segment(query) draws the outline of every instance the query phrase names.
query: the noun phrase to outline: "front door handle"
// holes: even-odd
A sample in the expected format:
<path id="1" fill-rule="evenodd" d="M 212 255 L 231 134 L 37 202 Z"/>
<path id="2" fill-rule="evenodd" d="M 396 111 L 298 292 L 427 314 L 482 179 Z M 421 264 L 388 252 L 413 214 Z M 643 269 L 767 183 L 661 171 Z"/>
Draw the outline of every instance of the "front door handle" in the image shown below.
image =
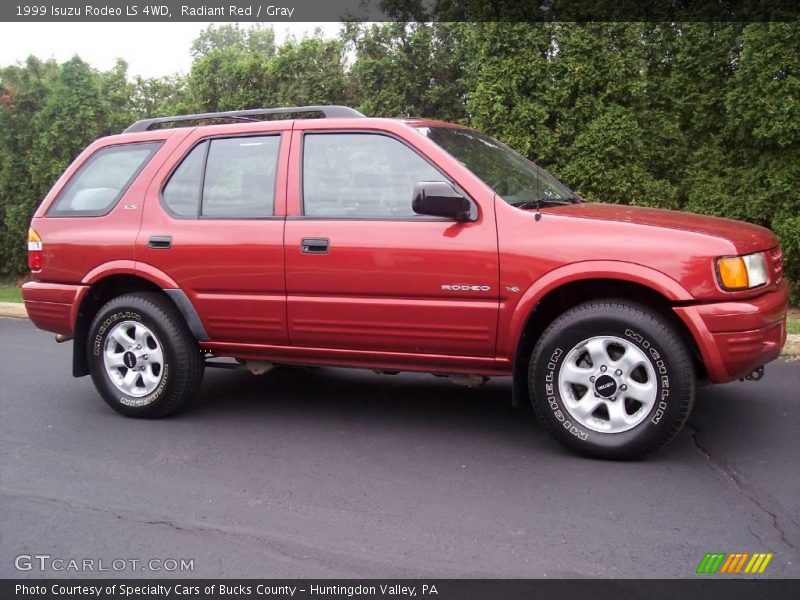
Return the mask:
<path id="1" fill-rule="evenodd" d="M 308 254 L 324 254 L 328 253 L 330 245 L 329 239 L 325 238 L 303 238 L 301 241 L 301 252 Z"/>
<path id="2" fill-rule="evenodd" d="M 171 248 L 172 236 L 164 235 L 154 235 L 149 238 L 148 243 L 148 247 L 154 249 L 167 249 Z"/>

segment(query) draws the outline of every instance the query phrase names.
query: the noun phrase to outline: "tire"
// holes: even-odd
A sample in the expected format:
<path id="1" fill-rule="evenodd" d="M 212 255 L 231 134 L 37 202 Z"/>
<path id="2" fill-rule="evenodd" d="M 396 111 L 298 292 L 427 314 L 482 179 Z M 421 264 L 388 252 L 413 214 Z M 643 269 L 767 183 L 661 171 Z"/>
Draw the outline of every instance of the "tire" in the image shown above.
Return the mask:
<path id="1" fill-rule="evenodd" d="M 550 433 L 563 445 L 584 456 L 617 460 L 630 460 L 643 457 L 668 443 L 683 427 L 692 409 L 696 390 L 696 378 L 693 360 L 681 336 L 663 316 L 643 305 L 623 300 L 601 300 L 584 303 L 569 310 L 554 320 L 538 340 L 530 360 L 528 381 L 534 412 Z"/>
<path id="2" fill-rule="evenodd" d="M 204 371 L 204 358 L 179 312 L 167 298 L 156 292 L 144 292 L 120 296 L 109 301 L 98 311 L 89 328 L 87 340 L 87 358 L 91 376 L 96 387 L 103 398 L 114 410 L 128 417 L 145 418 L 160 418 L 178 411 L 197 394 Z"/>

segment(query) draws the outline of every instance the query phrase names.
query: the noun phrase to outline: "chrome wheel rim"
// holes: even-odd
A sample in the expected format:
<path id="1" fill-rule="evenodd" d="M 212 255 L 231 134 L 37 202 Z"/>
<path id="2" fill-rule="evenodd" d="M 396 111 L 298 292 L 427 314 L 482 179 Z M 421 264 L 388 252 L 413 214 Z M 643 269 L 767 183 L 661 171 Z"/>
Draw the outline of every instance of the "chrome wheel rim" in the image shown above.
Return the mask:
<path id="1" fill-rule="evenodd" d="M 160 383 L 164 372 L 164 358 L 162 345 L 151 329 L 137 321 L 124 321 L 114 326 L 107 335 L 104 352 L 104 364 L 107 375 L 118 390 L 129 396 L 140 398 L 152 393 Z"/>
<path id="2" fill-rule="evenodd" d="M 657 380 L 653 365 L 642 350 L 627 340 L 614 336 L 598 336 L 581 341 L 570 350 L 560 367 L 558 375 L 559 394 L 567 411 L 576 422 L 590 430 L 605 433 L 619 433 L 632 429 L 644 421 L 655 403 L 657 394 Z"/>

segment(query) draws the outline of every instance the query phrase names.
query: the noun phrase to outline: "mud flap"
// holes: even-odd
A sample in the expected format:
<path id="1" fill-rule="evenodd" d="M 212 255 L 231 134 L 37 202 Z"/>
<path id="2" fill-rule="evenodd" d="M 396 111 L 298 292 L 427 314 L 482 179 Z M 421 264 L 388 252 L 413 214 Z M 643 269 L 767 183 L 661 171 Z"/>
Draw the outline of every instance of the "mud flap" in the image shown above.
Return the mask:
<path id="1" fill-rule="evenodd" d="M 518 365 L 515 365 L 512 381 L 512 407 L 516 410 L 526 411 L 531 409 L 531 400 L 529 391 L 527 365 Z"/>

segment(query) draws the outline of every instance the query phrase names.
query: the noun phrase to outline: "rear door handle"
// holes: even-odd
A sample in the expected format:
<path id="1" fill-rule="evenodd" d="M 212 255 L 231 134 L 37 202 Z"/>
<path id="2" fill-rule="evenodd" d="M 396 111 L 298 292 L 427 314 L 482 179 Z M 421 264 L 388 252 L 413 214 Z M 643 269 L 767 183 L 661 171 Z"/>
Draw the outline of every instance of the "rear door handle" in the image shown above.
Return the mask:
<path id="1" fill-rule="evenodd" d="M 301 242 L 301 252 L 308 254 L 323 254 L 328 253 L 330 245 L 329 239 L 325 238 L 303 238 Z"/>
<path id="2" fill-rule="evenodd" d="M 155 235 L 150 237 L 148 243 L 148 247 L 154 249 L 167 249 L 171 248 L 172 236 L 164 235 Z"/>

